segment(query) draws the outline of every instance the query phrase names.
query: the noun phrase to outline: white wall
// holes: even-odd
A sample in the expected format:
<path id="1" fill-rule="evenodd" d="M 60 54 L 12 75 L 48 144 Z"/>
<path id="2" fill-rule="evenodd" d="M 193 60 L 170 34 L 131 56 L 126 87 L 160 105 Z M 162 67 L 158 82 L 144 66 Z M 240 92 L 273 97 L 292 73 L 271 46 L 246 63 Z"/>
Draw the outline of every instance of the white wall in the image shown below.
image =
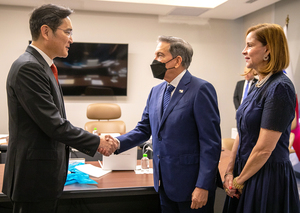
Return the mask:
<path id="1" fill-rule="evenodd" d="M 298 0 L 286 0 L 284 1 L 279 3 L 275 5 L 275 23 L 280 24 L 278 25 L 284 26 L 287 15 L 289 15 L 288 36 L 288 40 L 290 55 L 290 59 L 292 64 L 292 68 L 294 73 L 294 82 L 297 92 L 298 96 L 298 100 L 299 102 L 300 92 L 300 21 L 299 23 L 300 17 L 300 12 L 299 14 L 300 6 L 300 1 Z"/>
<path id="2" fill-rule="evenodd" d="M 300 7 L 300 0 L 282 0 L 274 5 L 264 8 L 249 15 L 244 17 L 243 24 L 245 32 L 248 27 L 261 23 L 274 23 L 278 24 L 283 27 L 284 27 L 286 23 L 286 18 L 289 14 L 288 37 L 288 42 L 292 69 L 294 73 L 294 83 L 298 96 L 298 101 L 299 103 L 300 87 L 300 23 L 299 25 L 300 15 L 299 11 Z"/>
<path id="3" fill-rule="evenodd" d="M 244 46 L 244 32 L 250 25 L 262 22 L 273 22 L 284 25 L 287 10 L 290 15 L 289 41 L 294 45 L 290 45 L 291 55 L 294 67 L 299 70 L 299 40 L 300 28 L 296 21 L 300 18 L 295 8 L 300 8 L 299 1 L 288 0 L 263 9 L 243 18 L 232 21 L 220 20 L 209 20 L 209 24 L 204 26 L 158 23 L 158 16 L 76 11 L 71 15 L 74 31 L 73 40 L 79 42 L 94 42 L 129 43 L 128 91 L 126 97 L 65 97 L 66 110 L 68 119 L 75 125 L 81 127 L 88 121 L 85 114 L 88 104 L 98 102 L 111 102 L 119 104 L 123 110 L 121 119 L 125 121 L 128 131 L 132 129 L 140 119 L 150 88 L 162 81 L 153 78 L 149 65 L 153 60 L 157 37 L 162 34 L 181 37 L 190 43 L 194 49 L 194 56 L 189 71 L 194 75 L 210 82 L 214 85 L 218 94 L 219 106 L 221 117 L 221 128 L 223 137 L 230 137 L 231 128 L 235 126 L 235 112 L 232 98 L 236 82 L 243 78 L 239 75 L 243 72 L 244 60 L 241 52 Z M 8 133 L 8 121 L 5 83 L 7 74 L 13 61 L 25 51 L 28 42 L 31 38 L 28 25 L 28 21 L 32 8 L 0 6 L 0 40 L 1 44 L 0 55 L 1 74 L 0 85 L 0 115 L 1 119 L 0 126 L 0 133 Z"/>
<path id="4" fill-rule="evenodd" d="M 245 34 L 248 28 L 255 25 L 262 23 L 274 23 L 275 13 L 275 5 L 270 5 L 272 6 L 266 7 L 264 8 L 248 15 L 244 17 L 243 21 L 244 35 L 245 37 Z"/>
<path id="5" fill-rule="evenodd" d="M 189 70 L 195 75 L 211 82 L 215 87 L 218 93 L 219 97 L 220 110 L 222 115 L 223 132 L 230 134 L 230 128 L 235 125 L 234 118 L 234 109 L 232 101 L 232 96 L 235 82 L 238 78 L 240 63 L 230 63 L 233 61 L 239 61 L 240 53 L 240 49 L 236 43 L 240 43 L 240 32 L 239 27 L 242 21 L 223 21 L 217 20 L 211 21 L 208 26 L 195 26 L 175 24 L 166 24 L 158 23 L 158 16 L 149 16 L 83 12 L 77 12 L 71 16 L 74 27 L 74 39 L 78 41 L 101 42 L 114 42 L 129 43 L 129 62 L 128 97 L 117 97 L 105 98 L 101 97 L 80 99 L 82 98 L 65 98 L 68 117 L 74 125 L 82 125 L 87 120 L 84 113 L 80 117 L 77 112 L 84 112 L 88 104 L 92 102 L 114 102 L 120 104 L 123 112 L 122 118 L 126 123 L 128 131 L 134 127 L 141 117 L 149 91 L 155 85 L 162 81 L 153 78 L 150 68 L 150 64 L 153 60 L 157 37 L 162 34 L 181 37 L 190 42 L 194 49 L 194 55 L 192 64 Z M 90 22 L 95 23 L 91 25 L 86 24 Z M 236 78 L 231 78 L 234 74 Z M 228 83 L 229 80 L 234 83 Z M 231 101 L 228 105 L 228 99 Z"/>
<path id="6" fill-rule="evenodd" d="M 1 31 L 0 36 L 0 76 L 1 74 L 0 83 L 0 116 L 1 120 L 0 125 L 0 133 L 8 133 L 8 117 L 6 95 L 6 78 L 11 65 L 16 58 L 24 51 L 30 39 L 29 22 L 29 15 L 28 15 L 31 10 L 27 8 L 12 8 L 0 6 L 0 27 Z"/>
<path id="7" fill-rule="evenodd" d="M 235 126 L 234 116 L 235 112 L 232 100 L 233 91 L 235 86 L 235 82 L 240 79 L 241 56 L 242 26 L 242 20 L 232 21 L 210 20 L 209 25 L 201 26 L 178 24 L 170 24 L 158 23 L 158 16 L 140 15 L 134 15 L 110 13 L 103 13 L 76 11 L 71 16 L 74 29 L 74 41 L 83 42 L 108 42 L 129 43 L 128 92 L 127 97 L 65 97 L 66 110 L 68 119 L 75 125 L 82 127 L 87 120 L 85 112 L 88 104 L 98 102 L 111 102 L 119 104 L 122 109 L 122 115 L 121 119 L 125 121 L 128 131 L 132 129 L 140 119 L 151 87 L 162 81 L 153 78 L 150 68 L 150 64 L 153 60 L 157 37 L 162 34 L 181 37 L 190 42 L 194 49 L 194 54 L 193 61 L 189 69 L 192 74 L 209 81 L 215 86 L 218 96 L 222 122 L 222 130 L 223 136 L 230 137 L 230 131 L 231 127 Z M 0 133 L 8 133 L 8 125 L 6 95 L 5 88 L 6 77 L 12 62 L 21 54 L 23 53 L 31 37 L 28 27 L 28 21 L 31 8 L 0 6 L 0 14 L 1 42 L 0 57 L 2 69 L 0 71 L 2 76 L 0 84 L 0 110 L 1 116 Z"/>

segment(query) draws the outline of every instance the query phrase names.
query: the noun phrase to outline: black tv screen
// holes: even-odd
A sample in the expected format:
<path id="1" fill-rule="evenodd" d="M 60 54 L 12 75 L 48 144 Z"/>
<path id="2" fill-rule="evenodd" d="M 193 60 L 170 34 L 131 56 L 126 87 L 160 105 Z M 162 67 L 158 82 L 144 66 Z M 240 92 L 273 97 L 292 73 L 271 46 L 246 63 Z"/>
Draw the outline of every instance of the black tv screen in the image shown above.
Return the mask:
<path id="1" fill-rule="evenodd" d="M 64 58 L 55 58 L 54 62 L 57 67 L 59 82 L 62 88 L 63 94 L 65 96 L 126 96 L 127 94 L 128 57 L 128 44 L 91 43 L 86 43 L 74 42 L 70 47 L 68 57 Z"/>

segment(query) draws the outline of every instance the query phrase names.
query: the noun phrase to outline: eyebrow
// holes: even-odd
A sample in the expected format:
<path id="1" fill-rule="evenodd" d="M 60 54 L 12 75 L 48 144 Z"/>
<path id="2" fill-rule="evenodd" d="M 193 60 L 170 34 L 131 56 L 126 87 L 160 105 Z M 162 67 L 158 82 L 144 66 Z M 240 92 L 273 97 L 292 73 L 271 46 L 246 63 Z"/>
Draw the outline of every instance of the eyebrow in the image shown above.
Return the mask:
<path id="1" fill-rule="evenodd" d="M 74 29 L 70 28 L 67 27 L 68 28 L 62 30 L 66 30 L 71 31 Z M 64 27 L 57 27 L 62 29 Z"/>
<path id="2" fill-rule="evenodd" d="M 159 51 L 158 51 L 154 54 L 159 55 L 160 54 L 165 55 L 163 52 Z"/>

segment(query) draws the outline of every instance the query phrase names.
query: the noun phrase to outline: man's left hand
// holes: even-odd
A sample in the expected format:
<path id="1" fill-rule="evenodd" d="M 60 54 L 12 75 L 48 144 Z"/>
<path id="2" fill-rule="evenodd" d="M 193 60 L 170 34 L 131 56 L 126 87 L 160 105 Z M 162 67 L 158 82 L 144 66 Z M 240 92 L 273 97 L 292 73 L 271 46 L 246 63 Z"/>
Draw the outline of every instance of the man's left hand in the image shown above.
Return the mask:
<path id="1" fill-rule="evenodd" d="M 191 209 L 196 209 L 201 208 L 206 205 L 206 204 L 208 200 L 208 190 L 203 189 L 196 187 L 192 194 L 192 198 Z"/>

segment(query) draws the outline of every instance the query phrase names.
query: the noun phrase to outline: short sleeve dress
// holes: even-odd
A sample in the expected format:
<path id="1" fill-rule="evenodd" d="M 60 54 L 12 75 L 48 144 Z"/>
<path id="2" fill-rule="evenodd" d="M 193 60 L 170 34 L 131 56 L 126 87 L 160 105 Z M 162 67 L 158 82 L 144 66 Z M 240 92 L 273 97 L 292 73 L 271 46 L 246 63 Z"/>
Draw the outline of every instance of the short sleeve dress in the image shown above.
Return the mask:
<path id="1" fill-rule="evenodd" d="M 238 133 L 240 139 L 235 162 L 234 173 L 235 177 L 239 175 L 245 165 L 250 154 L 258 139 L 261 128 L 282 132 L 282 134 L 276 146 L 268 160 L 258 172 L 245 182 L 245 185 L 240 199 L 227 197 L 224 206 L 223 213 L 233 213 L 237 212 L 250 213 L 300 213 L 299 197 L 296 180 L 293 168 L 289 159 L 289 152 L 288 147 L 291 128 L 291 123 L 295 114 L 296 99 L 294 86 L 288 77 L 282 72 L 275 73 L 260 88 L 252 86 L 247 97 L 238 109 L 236 115 Z"/>

